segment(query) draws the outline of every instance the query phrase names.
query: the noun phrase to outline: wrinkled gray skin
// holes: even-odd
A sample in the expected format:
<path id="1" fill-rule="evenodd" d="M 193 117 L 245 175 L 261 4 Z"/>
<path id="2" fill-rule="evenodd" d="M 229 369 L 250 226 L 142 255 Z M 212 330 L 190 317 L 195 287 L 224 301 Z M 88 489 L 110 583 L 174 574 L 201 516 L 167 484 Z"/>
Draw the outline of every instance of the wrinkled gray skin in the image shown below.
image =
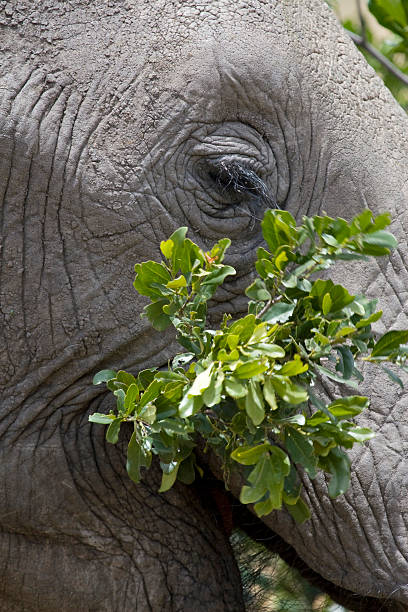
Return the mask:
<path id="1" fill-rule="evenodd" d="M 170 333 L 158 334 L 138 315 L 146 302 L 132 291 L 133 263 L 158 256 L 158 243 L 181 225 L 189 225 L 191 238 L 205 246 L 226 235 L 231 236 L 230 262 L 238 268 L 237 279 L 220 292 L 214 309 L 242 313 L 250 262 L 261 239 L 259 221 L 265 206 L 260 199 L 221 190 L 211 177 L 211 161 L 223 158 L 251 168 L 264 180 L 273 199 L 297 216 L 322 212 L 349 217 L 368 205 L 375 213 L 391 210 L 399 248 L 391 258 L 354 271 L 338 271 L 351 290 L 379 295 L 389 326 L 406 327 L 407 245 L 408 205 L 406 183 L 407 119 L 335 21 L 328 8 L 318 0 L 249 1 L 89 0 L 15 0 L 0 3 L 2 63 L 0 77 L 0 184 L 2 245 L 0 274 L 1 368 L 0 610 L 12 611 L 242 610 L 238 572 L 220 520 L 208 494 L 181 485 L 161 497 L 156 493 L 158 477 L 154 470 L 138 488 L 125 476 L 124 449 L 104 444 L 102 427 L 87 424 L 88 412 L 109 409 L 112 400 L 90 385 L 92 374 L 104 367 L 140 368 L 164 364 L 177 349 Z M 350 591 L 386 600 L 393 610 L 408 607 L 407 473 L 408 434 L 403 393 L 375 373 L 367 381 L 373 404 L 364 419 L 379 434 L 368 446 L 354 451 L 352 486 L 344 497 L 329 500 L 324 479 L 304 483 L 314 516 L 300 528 L 283 511 L 264 518 L 262 522 L 292 545 L 306 564 L 326 579 Z"/>

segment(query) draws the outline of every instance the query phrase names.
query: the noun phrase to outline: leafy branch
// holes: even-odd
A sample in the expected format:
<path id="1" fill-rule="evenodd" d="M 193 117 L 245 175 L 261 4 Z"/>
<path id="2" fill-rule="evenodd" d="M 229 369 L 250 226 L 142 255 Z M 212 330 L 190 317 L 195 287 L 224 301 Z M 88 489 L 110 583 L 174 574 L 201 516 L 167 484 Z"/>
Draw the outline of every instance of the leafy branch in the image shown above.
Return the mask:
<path id="1" fill-rule="evenodd" d="M 370 326 L 383 315 L 375 309 L 377 301 L 352 295 L 341 285 L 314 276 L 340 260 L 352 261 L 387 255 L 396 244 L 395 238 L 384 229 L 390 222 L 388 213 L 374 217 L 368 209 L 349 222 L 324 216 L 305 217 L 299 227 L 288 211 L 268 210 L 262 223 L 263 235 L 268 248 L 259 248 L 255 265 L 257 276 L 245 292 L 249 299 L 247 315 L 234 321 L 226 314 L 219 329 L 206 328 L 207 303 L 227 276 L 236 274 L 233 267 L 221 263 L 231 240 L 223 238 L 207 253 L 186 237 L 187 228 L 180 228 L 159 245 L 165 261 L 136 263 L 135 290 L 151 300 L 143 313 L 157 330 L 162 331 L 171 325 L 176 329 L 178 342 L 187 351 L 176 355 L 166 371 L 147 369 L 135 376 L 123 371 L 104 370 L 94 377 L 95 385 L 104 382 L 116 397 L 116 409 L 107 414 L 95 413 L 89 417 L 91 422 L 107 425 L 106 440 L 116 444 L 122 423 L 131 423 L 133 428 L 127 452 L 127 471 L 134 482 L 139 482 L 142 468 L 149 468 L 153 455 L 158 455 L 163 474 L 160 492 L 169 490 L 177 480 L 189 485 L 200 471 L 194 452 L 198 434 L 223 459 L 225 477 L 236 463 L 243 466 L 246 482 L 240 493 L 241 503 L 253 505 L 259 517 L 284 506 L 297 521 L 306 520 L 311 513 L 301 497 L 301 483 L 295 466 L 301 465 L 312 480 L 321 469 L 330 475 L 329 496 L 335 497 L 345 492 L 350 483 L 350 461 L 346 452 L 357 442 L 363 443 L 375 435 L 370 429 L 357 426 L 353 420 L 369 403 L 368 398 L 357 395 L 339 397 L 328 404 L 313 390 L 319 379 L 330 379 L 356 390 L 363 376 L 357 367 L 359 360 L 381 363 L 392 362 L 404 368 L 408 352 L 402 344 L 408 341 L 408 330 L 390 331 L 376 339 Z M 403 384 L 391 369 L 383 368 L 394 381 Z"/>
<path id="2" fill-rule="evenodd" d="M 408 4 L 407 0 L 369 0 L 368 5 L 369 10 L 381 26 L 391 31 L 395 38 L 395 42 L 392 44 L 388 43 L 384 48 L 386 54 L 374 46 L 370 41 L 371 34 L 368 29 L 362 11 L 361 0 L 356 0 L 357 9 L 359 24 L 358 28 L 360 32 L 352 31 L 350 23 L 346 24 L 345 30 L 356 45 L 365 51 L 403 85 L 408 86 L 408 75 L 399 68 L 393 60 L 395 56 L 399 55 L 404 57 L 406 67 L 408 52 Z"/>

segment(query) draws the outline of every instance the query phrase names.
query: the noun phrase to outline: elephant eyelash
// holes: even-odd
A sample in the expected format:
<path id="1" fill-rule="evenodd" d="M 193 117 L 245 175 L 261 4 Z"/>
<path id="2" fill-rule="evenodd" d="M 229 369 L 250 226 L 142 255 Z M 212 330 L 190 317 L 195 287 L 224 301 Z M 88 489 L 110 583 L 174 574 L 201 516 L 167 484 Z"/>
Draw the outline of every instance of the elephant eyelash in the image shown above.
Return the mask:
<path id="1" fill-rule="evenodd" d="M 268 190 L 262 179 L 252 170 L 235 161 L 220 160 L 212 162 L 209 172 L 210 177 L 221 191 L 225 192 L 227 191 L 239 194 L 252 194 L 264 199 L 268 199 Z"/>
<path id="2" fill-rule="evenodd" d="M 269 206 L 273 208 L 281 208 L 271 195 L 266 185 L 256 172 L 235 161 L 223 160 L 218 160 L 211 163 L 209 175 L 220 191 L 224 193 L 227 192 L 236 194 L 251 195 L 262 201 Z M 249 215 L 255 219 L 260 220 L 252 214 Z"/>

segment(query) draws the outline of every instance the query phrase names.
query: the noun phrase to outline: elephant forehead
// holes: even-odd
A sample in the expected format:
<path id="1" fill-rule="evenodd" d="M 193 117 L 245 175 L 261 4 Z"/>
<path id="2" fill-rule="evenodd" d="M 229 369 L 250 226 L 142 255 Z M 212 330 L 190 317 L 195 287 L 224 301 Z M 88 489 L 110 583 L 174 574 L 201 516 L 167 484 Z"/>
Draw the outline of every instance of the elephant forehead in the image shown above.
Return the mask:
<path id="1" fill-rule="evenodd" d="M 333 36 L 327 23 L 335 20 L 327 7 L 318 0 L 303 4 L 289 0 L 277 3 L 259 1 L 239 2 L 228 0 L 201 1 L 129 0 L 87 2 L 83 0 L 74 0 L 67 5 L 49 0 L 25 0 L 14 7 L 9 2 L 7 11 L 2 17 L 2 25 L 19 26 L 8 30 L 9 40 L 24 40 L 21 53 L 29 53 L 32 63 L 49 59 L 49 65 L 54 73 L 61 69 L 70 74 L 76 82 L 84 84 L 97 81 L 105 75 L 116 71 L 121 83 L 134 72 L 146 65 L 154 72 L 168 72 L 169 64 L 179 61 L 178 69 L 203 42 L 215 41 L 230 54 L 256 55 L 258 71 L 262 73 L 262 65 L 269 64 L 274 59 L 282 63 L 289 55 L 297 54 L 297 61 L 292 62 L 292 68 L 296 68 L 301 60 L 318 53 L 331 52 L 333 45 L 327 43 Z M 261 56 L 256 52 L 257 47 L 262 50 Z"/>

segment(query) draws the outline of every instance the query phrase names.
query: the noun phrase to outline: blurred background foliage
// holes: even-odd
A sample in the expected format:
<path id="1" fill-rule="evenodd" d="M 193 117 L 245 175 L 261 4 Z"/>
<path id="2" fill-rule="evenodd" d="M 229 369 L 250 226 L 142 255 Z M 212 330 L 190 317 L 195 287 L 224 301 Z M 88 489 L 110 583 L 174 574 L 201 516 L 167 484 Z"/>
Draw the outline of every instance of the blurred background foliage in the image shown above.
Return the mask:
<path id="1" fill-rule="evenodd" d="M 326 0 L 336 14 L 345 29 L 363 54 L 370 65 L 374 68 L 401 106 L 408 112 L 408 0 Z M 236 531 L 231 538 L 232 543 L 240 568 L 246 602 L 247 612 L 350 612 L 303 579 L 297 571 L 287 565 L 279 558 L 241 532 Z"/>
<path id="2" fill-rule="evenodd" d="M 360 49 L 368 62 L 376 71 L 404 110 L 408 111 L 408 0 L 330 0 L 330 4 L 346 30 Z"/>
<path id="3" fill-rule="evenodd" d="M 300 575 L 298 571 L 290 567 L 277 555 L 273 554 L 260 544 L 255 542 L 242 532 L 236 530 L 231 539 L 232 545 L 240 568 L 246 607 L 247 612 L 347 612 L 345 608 L 331 600 L 329 596 L 313 586 Z"/>

